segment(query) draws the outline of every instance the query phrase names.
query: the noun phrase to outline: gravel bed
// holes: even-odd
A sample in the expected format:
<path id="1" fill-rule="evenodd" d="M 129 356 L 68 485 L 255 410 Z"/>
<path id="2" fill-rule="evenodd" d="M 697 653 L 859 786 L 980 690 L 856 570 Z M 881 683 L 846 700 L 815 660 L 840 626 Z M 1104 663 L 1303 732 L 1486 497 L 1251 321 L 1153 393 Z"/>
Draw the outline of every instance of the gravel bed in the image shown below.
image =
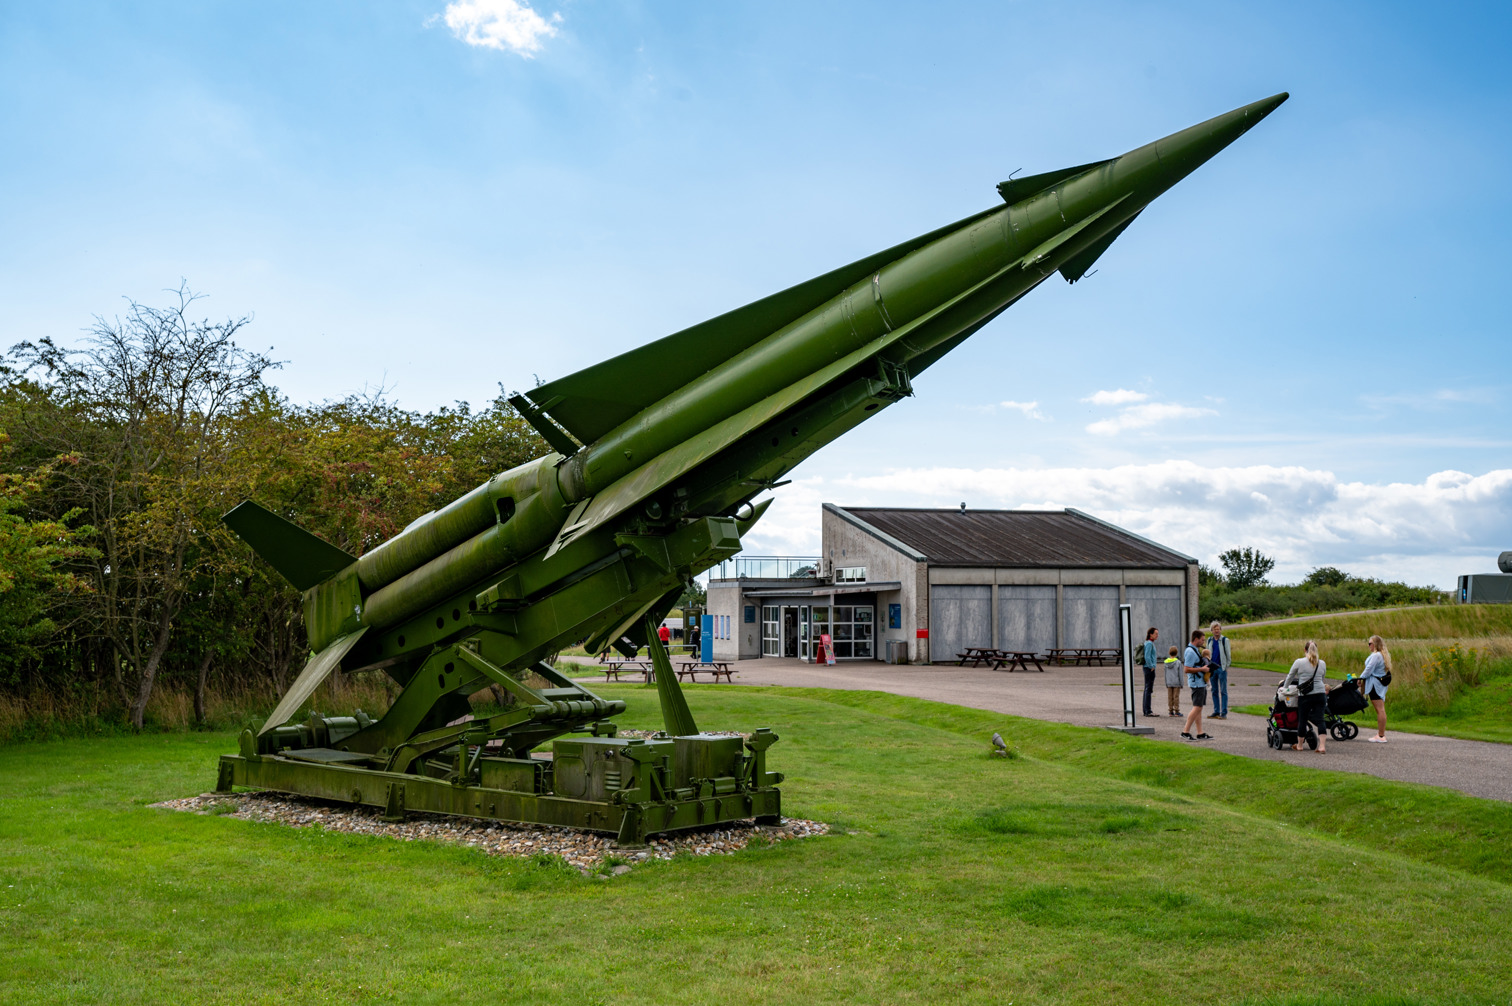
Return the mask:
<path id="1" fill-rule="evenodd" d="M 209 793 L 156 803 L 153 807 L 299 827 L 319 827 L 332 831 L 384 836 L 405 841 L 437 841 L 465 845 L 492 855 L 528 857 L 544 854 L 558 856 L 587 875 L 600 869 L 612 856 L 617 862 L 612 871 L 617 874 L 628 872 L 631 865 L 657 859 L 669 859 L 678 854 L 715 855 L 735 853 L 758 836 L 769 842 L 823 835 L 830 829 L 825 823 L 783 817 L 781 825 L 767 826 L 744 821 L 650 838 L 648 849 L 620 849 L 613 837 L 569 828 L 541 825 L 523 825 L 413 812 L 402 822 L 383 822 L 379 808 L 338 803 L 262 791 L 230 794 Z"/>

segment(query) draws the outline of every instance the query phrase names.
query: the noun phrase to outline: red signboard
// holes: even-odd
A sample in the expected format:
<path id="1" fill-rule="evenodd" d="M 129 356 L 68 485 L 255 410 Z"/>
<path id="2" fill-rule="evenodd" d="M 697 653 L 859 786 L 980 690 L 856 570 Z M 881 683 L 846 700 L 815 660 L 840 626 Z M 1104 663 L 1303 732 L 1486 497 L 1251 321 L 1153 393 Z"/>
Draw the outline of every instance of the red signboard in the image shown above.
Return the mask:
<path id="1" fill-rule="evenodd" d="M 820 634 L 819 641 L 819 648 L 816 654 L 816 662 L 821 661 L 827 665 L 834 665 L 836 661 L 833 650 L 831 634 Z"/>

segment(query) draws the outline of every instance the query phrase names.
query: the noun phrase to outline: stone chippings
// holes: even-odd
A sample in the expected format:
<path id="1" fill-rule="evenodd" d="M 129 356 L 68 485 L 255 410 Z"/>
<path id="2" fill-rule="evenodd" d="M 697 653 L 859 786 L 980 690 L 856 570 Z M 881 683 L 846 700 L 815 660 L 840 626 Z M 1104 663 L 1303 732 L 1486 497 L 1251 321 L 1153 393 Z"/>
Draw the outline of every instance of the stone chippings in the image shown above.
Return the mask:
<path id="1" fill-rule="evenodd" d="M 329 831 L 382 836 L 407 841 L 448 842 L 474 848 L 491 855 L 526 857 L 554 854 L 585 873 L 593 872 L 612 858 L 625 863 L 639 863 L 686 854 L 702 856 L 728 854 L 744 849 L 758 835 L 769 842 L 824 835 L 830 828 L 824 823 L 784 817 L 779 825 L 760 825 L 745 821 L 652 837 L 646 849 L 620 849 L 612 836 L 547 825 L 523 825 L 413 812 L 402 822 L 383 822 L 379 808 L 341 804 L 262 791 L 231 794 L 210 793 L 157 803 L 154 807 L 297 827 L 319 827 Z"/>

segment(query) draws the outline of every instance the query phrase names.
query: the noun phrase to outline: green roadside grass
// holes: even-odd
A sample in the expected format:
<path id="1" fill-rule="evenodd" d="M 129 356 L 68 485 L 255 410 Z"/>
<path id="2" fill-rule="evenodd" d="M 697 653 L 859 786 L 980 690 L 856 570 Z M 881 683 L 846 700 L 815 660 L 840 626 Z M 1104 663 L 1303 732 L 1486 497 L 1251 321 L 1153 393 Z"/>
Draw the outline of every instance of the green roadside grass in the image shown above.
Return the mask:
<path id="1" fill-rule="evenodd" d="M 787 814 L 830 821 L 835 834 L 715 857 L 647 864 L 609 882 L 586 879 L 557 862 L 492 858 L 468 849 L 153 810 L 148 803 L 209 789 L 218 753 L 235 749 L 231 734 L 189 734 L 60 741 L 0 749 L 0 1001 L 138 1002 L 879 1003 L 1503 1003 L 1511 970 L 1512 806 L 1412 784 L 1257 760 L 877 693 L 698 685 L 685 689 L 701 727 L 776 730 Z M 629 703 L 623 727 L 657 727 L 655 689 L 611 684 L 594 690 Z M 1018 757 L 991 758 L 987 737 L 1002 731 Z"/>

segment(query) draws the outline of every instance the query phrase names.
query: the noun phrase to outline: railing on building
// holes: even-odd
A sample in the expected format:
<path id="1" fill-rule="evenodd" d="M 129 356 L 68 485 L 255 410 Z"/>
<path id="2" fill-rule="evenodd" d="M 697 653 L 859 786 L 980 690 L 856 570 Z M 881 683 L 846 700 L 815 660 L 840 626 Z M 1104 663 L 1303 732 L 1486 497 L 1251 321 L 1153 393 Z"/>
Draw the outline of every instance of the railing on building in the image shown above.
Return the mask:
<path id="1" fill-rule="evenodd" d="M 741 555 L 717 564 L 708 572 L 712 579 L 726 579 L 740 577 L 763 579 L 812 578 L 817 576 L 818 557 L 768 556 L 747 556 Z"/>

